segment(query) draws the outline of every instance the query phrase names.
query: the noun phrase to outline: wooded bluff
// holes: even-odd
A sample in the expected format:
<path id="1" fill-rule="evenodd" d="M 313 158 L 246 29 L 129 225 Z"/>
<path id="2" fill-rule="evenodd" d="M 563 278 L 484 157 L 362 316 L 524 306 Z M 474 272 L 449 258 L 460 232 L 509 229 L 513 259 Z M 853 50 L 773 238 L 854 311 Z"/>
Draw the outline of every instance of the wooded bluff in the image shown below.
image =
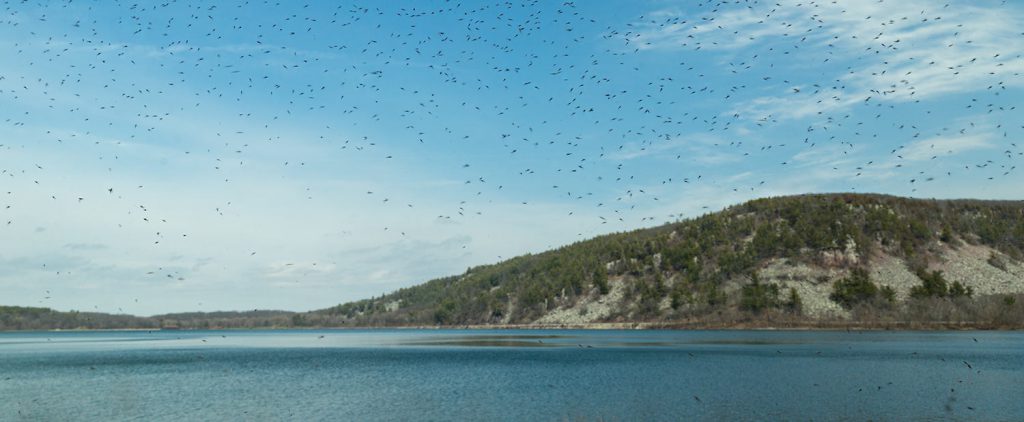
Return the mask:
<path id="1" fill-rule="evenodd" d="M 142 318 L 122 315 L 63 313 L 41 308 L 0 308 L 0 329 L 85 328 L 189 328 L 408 326 L 566 326 L 729 327 L 1024 328 L 1024 201 L 930 200 L 879 195 L 839 193 L 757 199 L 699 217 L 635 231 L 605 235 L 541 253 L 521 256 L 376 297 L 309 312 L 257 311 L 242 313 L 176 314 Z"/>

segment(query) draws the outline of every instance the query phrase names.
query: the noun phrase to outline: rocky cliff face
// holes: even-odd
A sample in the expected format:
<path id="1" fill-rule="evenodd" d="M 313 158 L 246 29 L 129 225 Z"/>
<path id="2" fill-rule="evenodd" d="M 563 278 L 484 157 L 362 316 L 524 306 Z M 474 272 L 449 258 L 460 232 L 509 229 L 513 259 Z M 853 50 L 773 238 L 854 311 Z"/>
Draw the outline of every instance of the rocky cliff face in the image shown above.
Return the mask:
<path id="1" fill-rule="evenodd" d="M 854 254 L 829 254 L 824 265 L 796 263 L 784 258 L 771 259 L 763 263 L 758 273 L 762 283 L 778 285 L 783 293 L 793 288 L 802 300 L 800 315 L 810 320 L 849 320 L 853 318 L 852 312 L 830 298 L 834 282 L 849 276 L 851 264 L 866 264 L 873 281 L 880 285 L 892 287 L 895 292 L 895 304 L 904 303 L 911 299 L 911 289 L 921 284 L 921 280 L 904 259 L 883 253 L 879 253 L 863 260 Z M 930 271 L 941 271 L 948 282 L 959 282 L 973 289 L 975 296 L 1024 294 L 1024 264 L 1006 256 L 997 250 L 986 246 L 966 244 L 955 248 L 937 244 L 938 258 L 926 268 Z M 623 315 L 622 310 L 638 309 L 638 303 L 626 294 L 631 280 L 627 277 L 614 277 L 609 280 L 610 293 L 602 295 L 594 288 L 584 296 L 557 306 L 532 323 L 544 325 L 581 325 L 610 321 L 651 321 L 628 313 Z M 727 296 L 739 296 L 743 285 L 749 284 L 749 277 L 738 277 L 725 283 L 724 289 Z M 658 305 L 659 311 L 666 315 L 672 313 L 671 300 L 666 297 Z M 846 256 L 841 260 L 834 260 L 835 256 Z M 501 323 L 512 323 L 507 319 Z"/>
<path id="2" fill-rule="evenodd" d="M 653 228 L 604 236 L 547 252 L 471 269 L 463 275 L 435 280 L 376 299 L 355 302 L 310 314 L 322 324 L 409 325 L 563 324 L 576 325 L 606 322 L 741 321 L 784 320 L 790 323 L 828 321 L 961 319 L 1000 318 L 1003 325 L 1024 317 L 1024 296 L 1024 262 L 1024 202 L 922 200 L 876 195 L 831 194 L 761 199 L 694 219 Z M 836 298 L 837 282 L 855 279 L 855 273 L 867 275 L 863 285 L 878 290 L 843 302 Z M 939 294 L 922 288 L 923 279 L 935 274 L 943 281 Z"/>

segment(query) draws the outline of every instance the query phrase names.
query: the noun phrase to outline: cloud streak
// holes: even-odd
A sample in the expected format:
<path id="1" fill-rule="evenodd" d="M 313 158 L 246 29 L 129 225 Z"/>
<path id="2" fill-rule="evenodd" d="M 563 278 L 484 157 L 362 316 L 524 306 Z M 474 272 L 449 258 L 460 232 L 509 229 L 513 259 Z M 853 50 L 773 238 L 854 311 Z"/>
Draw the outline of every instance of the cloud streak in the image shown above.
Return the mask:
<path id="1" fill-rule="evenodd" d="M 938 137 L 920 140 L 908 145 L 899 152 L 900 156 L 909 161 L 923 161 L 942 156 L 954 155 L 974 150 L 994 148 L 990 134 L 977 134 L 973 135 L 951 136 Z"/>
<path id="2" fill-rule="evenodd" d="M 944 7 L 939 3 L 923 0 L 819 3 L 785 0 L 751 7 L 739 7 L 688 17 L 677 10 L 667 9 L 652 14 L 651 20 L 636 23 L 637 30 L 625 36 L 638 48 L 656 51 L 705 49 L 734 53 L 756 46 L 773 47 L 793 56 L 793 65 L 809 64 L 833 71 L 821 88 L 796 91 L 792 89 L 751 99 L 731 110 L 753 119 L 799 119 L 845 109 L 866 102 L 910 102 L 953 94 L 1024 86 L 1024 81 L 1014 76 L 1024 71 L 1024 39 L 1019 30 L 1022 20 L 1018 9 L 967 5 Z"/>

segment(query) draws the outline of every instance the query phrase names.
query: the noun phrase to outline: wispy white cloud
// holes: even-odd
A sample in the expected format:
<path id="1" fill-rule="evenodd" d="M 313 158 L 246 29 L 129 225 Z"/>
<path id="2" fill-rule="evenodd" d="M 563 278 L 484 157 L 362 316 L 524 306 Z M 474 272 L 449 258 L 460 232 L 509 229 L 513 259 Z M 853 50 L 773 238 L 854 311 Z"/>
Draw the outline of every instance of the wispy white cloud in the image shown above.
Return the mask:
<path id="1" fill-rule="evenodd" d="M 995 146 L 991 143 L 991 135 L 986 133 L 981 134 L 952 136 L 945 136 L 923 139 L 912 143 L 900 150 L 899 155 L 904 159 L 910 161 L 921 161 L 928 160 L 934 157 L 938 157 L 957 154 L 973 150 L 991 148 Z"/>
<path id="2" fill-rule="evenodd" d="M 791 160 L 798 165 L 814 166 L 813 167 L 828 165 L 834 166 L 840 164 L 851 162 L 851 154 L 855 154 L 863 149 L 863 147 L 853 146 L 842 144 L 840 145 L 828 145 L 811 147 L 800 151 L 792 156 Z"/>
<path id="3" fill-rule="evenodd" d="M 632 47 L 642 50 L 705 49 L 718 50 L 738 49 L 760 41 L 763 37 L 782 36 L 795 32 L 791 21 L 801 17 L 798 11 L 788 8 L 783 8 L 766 14 L 766 10 L 743 7 L 734 9 L 724 13 L 714 12 L 695 16 L 687 15 L 678 8 L 662 9 L 649 14 L 649 19 L 633 24 L 636 30 L 623 35 Z"/>
<path id="4" fill-rule="evenodd" d="M 751 119 L 798 119 L 847 108 L 865 101 L 906 102 L 949 94 L 1024 85 L 1024 79 L 1012 76 L 1024 71 L 1024 43 L 1019 30 L 1023 14 L 1017 6 L 982 7 L 966 4 L 949 7 L 927 0 L 840 2 L 819 3 L 785 0 L 761 5 L 720 10 L 690 17 L 677 10 L 668 9 L 652 14 L 650 19 L 633 24 L 638 29 L 624 36 L 638 48 L 650 50 L 705 49 L 735 51 L 757 44 L 765 44 L 782 48 L 804 46 L 802 50 L 793 50 L 794 62 L 821 64 L 824 59 L 839 64 L 854 60 L 868 62 L 832 75 L 841 88 L 820 90 L 812 94 L 796 94 L 791 87 L 780 87 L 781 92 L 751 99 L 737 106 L 730 113 L 739 113 Z"/>
<path id="5" fill-rule="evenodd" d="M 669 159 L 680 159 L 688 163 L 694 163 L 702 165 L 715 165 L 742 161 L 742 155 L 735 144 L 720 138 L 703 134 L 694 134 L 679 136 L 668 139 L 659 139 L 652 141 L 625 143 L 621 149 L 606 154 L 605 158 L 616 161 L 625 161 L 646 158 L 658 157 Z"/>

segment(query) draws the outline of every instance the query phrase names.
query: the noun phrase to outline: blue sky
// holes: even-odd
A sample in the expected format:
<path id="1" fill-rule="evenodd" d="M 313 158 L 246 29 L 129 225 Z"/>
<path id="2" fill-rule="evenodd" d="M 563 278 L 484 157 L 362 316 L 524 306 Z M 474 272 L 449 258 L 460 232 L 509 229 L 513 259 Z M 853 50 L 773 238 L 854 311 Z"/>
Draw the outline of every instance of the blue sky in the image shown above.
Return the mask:
<path id="1" fill-rule="evenodd" d="M 140 314 L 221 309 L 314 309 L 382 293 L 520 254 L 539 251 L 606 233 L 650 226 L 697 215 L 757 197 L 815 192 L 853 191 L 940 198 L 1021 199 L 1021 98 L 1024 44 L 1022 5 L 1012 2 L 863 1 L 859 2 L 580 2 L 576 3 L 370 2 L 336 4 L 325 2 L 0 2 L 0 244 L 0 303 Z"/>

